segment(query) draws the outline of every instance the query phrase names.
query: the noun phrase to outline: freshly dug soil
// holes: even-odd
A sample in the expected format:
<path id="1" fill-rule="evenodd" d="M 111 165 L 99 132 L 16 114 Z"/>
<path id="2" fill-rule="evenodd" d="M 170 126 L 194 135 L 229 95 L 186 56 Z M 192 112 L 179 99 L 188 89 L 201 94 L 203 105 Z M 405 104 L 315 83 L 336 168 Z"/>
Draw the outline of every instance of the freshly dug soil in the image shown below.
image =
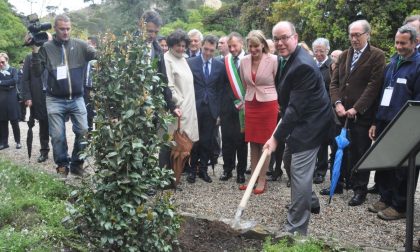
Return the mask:
<path id="1" fill-rule="evenodd" d="M 263 242 L 259 240 L 255 240 L 247 239 L 240 235 L 240 233 L 234 230 L 228 225 L 219 221 L 211 221 L 203 219 L 185 218 L 180 231 L 178 238 L 180 244 L 176 251 L 191 251 L 210 252 L 227 251 L 231 252 L 242 251 L 262 251 L 262 246 Z"/>

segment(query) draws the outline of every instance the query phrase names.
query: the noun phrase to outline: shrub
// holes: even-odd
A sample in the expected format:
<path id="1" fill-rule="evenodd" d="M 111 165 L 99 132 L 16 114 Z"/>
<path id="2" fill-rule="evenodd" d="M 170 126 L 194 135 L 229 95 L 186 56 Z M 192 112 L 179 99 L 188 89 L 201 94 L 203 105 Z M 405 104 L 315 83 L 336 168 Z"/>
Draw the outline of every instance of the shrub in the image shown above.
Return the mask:
<path id="1" fill-rule="evenodd" d="M 100 250 L 106 249 L 117 251 L 171 251 L 179 228 L 179 218 L 168 194 L 160 191 L 154 197 L 149 197 L 147 193 L 151 188 L 162 188 L 170 184 L 173 174 L 172 170 L 158 168 L 158 152 L 168 135 L 159 132 L 166 132 L 166 125 L 169 119 L 162 93 L 164 83 L 156 72 L 156 62 L 149 63 L 147 46 L 143 39 L 126 34 L 120 41 L 113 34 L 108 34 L 104 39 L 97 65 L 97 73 L 94 80 L 95 90 L 94 100 L 97 112 L 96 129 L 92 134 L 86 155 L 94 157 L 95 172 L 90 181 L 86 181 L 79 191 L 74 191 L 73 196 L 77 199 L 74 205 L 67 206 L 78 231 Z"/>

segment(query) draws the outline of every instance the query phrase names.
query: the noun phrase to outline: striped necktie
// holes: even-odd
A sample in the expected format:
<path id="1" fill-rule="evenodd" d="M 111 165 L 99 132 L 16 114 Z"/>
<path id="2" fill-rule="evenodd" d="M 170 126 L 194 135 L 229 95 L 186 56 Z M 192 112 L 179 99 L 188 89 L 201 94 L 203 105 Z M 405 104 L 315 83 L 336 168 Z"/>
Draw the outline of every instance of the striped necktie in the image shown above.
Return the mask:
<path id="1" fill-rule="evenodd" d="M 352 71 L 356 63 L 360 57 L 361 53 L 361 51 L 357 50 L 355 51 L 354 52 L 351 65 L 351 71 Z"/>

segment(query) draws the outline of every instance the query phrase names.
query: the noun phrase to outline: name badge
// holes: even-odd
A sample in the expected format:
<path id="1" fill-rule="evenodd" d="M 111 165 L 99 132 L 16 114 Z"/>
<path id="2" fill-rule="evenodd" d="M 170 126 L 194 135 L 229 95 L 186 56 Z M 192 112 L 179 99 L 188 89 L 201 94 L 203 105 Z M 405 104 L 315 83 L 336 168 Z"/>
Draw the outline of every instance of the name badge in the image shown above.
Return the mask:
<path id="1" fill-rule="evenodd" d="M 67 67 L 65 66 L 61 66 L 57 67 L 57 80 L 67 79 Z"/>
<path id="2" fill-rule="evenodd" d="M 388 107 L 390 104 L 390 102 L 392 97 L 393 91 L 393 87 L 388 87 L 386 88 L 385 88 L 381 102 L 380 106 L 384 106 Z"/>
<path id="3" fill-rule="evenodd" d="M 398 78 L 397 81 L 397 83 L 402 84 L 406 84 L 407 83 L 407 79 L 403 78 Z"/>

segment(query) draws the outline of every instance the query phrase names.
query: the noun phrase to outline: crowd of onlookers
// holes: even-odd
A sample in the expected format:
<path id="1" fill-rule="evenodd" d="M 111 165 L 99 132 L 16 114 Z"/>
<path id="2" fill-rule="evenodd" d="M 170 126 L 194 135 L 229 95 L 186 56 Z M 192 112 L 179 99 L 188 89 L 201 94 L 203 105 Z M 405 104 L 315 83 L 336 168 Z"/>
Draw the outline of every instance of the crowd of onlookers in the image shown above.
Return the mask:
<path id="1" fill-rule="evenodd" d="M 353 21 L 348 28 L 349 49 L 337 50 L 327 39 L 320 37 L 313 41 L 310 49 L 304 41 L 299 43 L 299 36 L 293 24 L 283 20 L 274 26 L 269 40 L 261 30 L 252 30 L 244 37 L 236 31 L 219 38 L 213 35 L 203 36 L 199 30 L 193 29 L 187 32 L 179 29 L 164 37 L 158 35 L 162 24 L 160 16 L 155 11 L 146 11 L 141 17 L 137 34 L 145 34 L 150 58 L 158 61 L 158 71 L 166 76 L 167 84 L 163 94 L 168 108 L 180 121 L 181 128 L 194 144 L 191 151 L 191 162 L 185 165 L 187 183 L 195 183 L 197 176 L 210 184 L 213 178 L 207 172 L 208 166 L 216 163 L 219 156 L 223 156 L 223 173 L 218 180 L 229 181 L 236 169 L 236 180 L 241 191 L 247 189 L 245 173 L 253 173 L 264 150 L 272 154 L 264 163 L 253 191 L 255 195 L 267 192 L 267 181 L 277 181 L 282 175 L 282 163 L 288 178 L 287 186 L 291 187 L 292 199 L 289 209 L 286 231 L 306 234 L 310 213 L 320 213 L 320 207 L 316 195 L 312 190 L 312 183 L 323 183 L 327 172 L 333 165 L 337 147 L 334 138 L 344 126 L 350 133 L 350 144 L 341 164 L 342 173 L 334 193 L 339 194 L 346 188 L 354 190 L 349 206 L 363 205 L 368 192 L 379 192 L 380 200 L 367 208 L 386 221 L 405 218 L 407 174 L 403 171 L 378 171 L 375 175 L 375 187 L 367 189 L 370 172 L 355 171 L 353 167 L 408 100 L 420 100 L 420 15 L 408 17 L 395 33 L 395 55 L 386 60 L 385 53 L 370 43 L 371 27 L 367 20 Z M 48 157 L 50 136 L 58 174 L 65 177 L 69 172 L 83 176 L 83 162 L 78 153 L 83 148 L 82 139 L 93 126 L 94 108 L 89 94 L 97 83 L 92 86 L 91 67 L 96 56 L 96 38 L 91 37 L 88 42 L 70 37 L 71 23 L 67 15 L 57 15 L 54 24 L 55 34 L 41 47 L 33 46 L 32 53 L 27 56 L 19 70 L 9 66 L 7 53 L 0 53 L 0 150 L 8 147 L 8 122 L 11 121 L 17 149 L 21 148 L 18 120 L 24 121 L 26 107 L 30 107 L 30 119 L 37 119 L 40 127 L 41 154 L 37 162 L 44 162 Z M 73 130 L 76 136 L 72 156 L 68 155 L 64 123 L 70 119 L 73 124 Z M 172 167 L 170 156 L 171 147 L 161 147 L 160 166 Z M 330 195 L 329 187 L 320 191 L 320 195 Z M 248 147 L 250 155 L 250 169 L 247 171 Z M 175 124 L 169 126 L 170 133 L 177 128 Z"/>

